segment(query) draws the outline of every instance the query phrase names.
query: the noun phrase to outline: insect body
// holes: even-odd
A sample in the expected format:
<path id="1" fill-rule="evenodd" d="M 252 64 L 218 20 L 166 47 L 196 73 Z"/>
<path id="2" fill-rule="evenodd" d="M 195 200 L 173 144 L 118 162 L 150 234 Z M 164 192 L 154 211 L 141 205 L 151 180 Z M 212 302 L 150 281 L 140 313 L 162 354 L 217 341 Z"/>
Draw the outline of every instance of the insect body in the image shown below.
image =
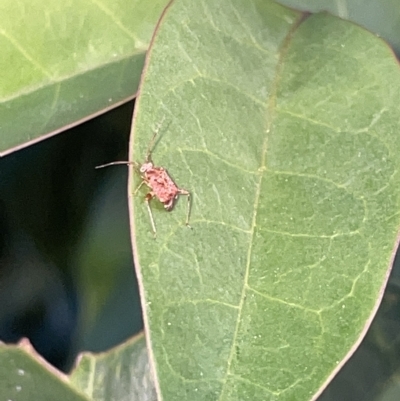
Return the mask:
<path id="1" fill-rule="evenodd" d="M 162 203 L 167 211 L 173 210 L 176 201 L 180 195 L 186 195 L 188 200 L 187 207 L 187 212 L 185 224 L 189 227 L 189 222 L 191 207 L 191 196 L 189 191 L 178 187 L 165 169 L 161 167 L 154 166 L 151 157 L 152 149 L 161 124 L 161 122 L 155 131 L 152 139 L 149 144 L 144 163 L 140 165 L 136 162 L 122 161 L 114 162 L 98 166 L 95 168 L 101 168 L 112 165 L 121 164 L 133 164 L 140 173 L 142 180 L 141 182 L 134 192 L 134 197 L 143 185 L 147 185 L 151 191 L 146 195 L 145 200 L 151 223 L 154 237 L 156 237 L 156 228 L 152 211 L 150 206 L 150 202 L 153 198 L 157 198 Z"/>

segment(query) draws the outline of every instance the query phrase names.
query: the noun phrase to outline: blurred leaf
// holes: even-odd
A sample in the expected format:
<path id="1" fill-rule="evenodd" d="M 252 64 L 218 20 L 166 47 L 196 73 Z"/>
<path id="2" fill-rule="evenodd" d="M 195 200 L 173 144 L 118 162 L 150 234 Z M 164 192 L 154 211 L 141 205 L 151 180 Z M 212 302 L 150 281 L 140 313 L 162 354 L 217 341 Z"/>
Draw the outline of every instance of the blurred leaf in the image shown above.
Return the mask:
<path id="1" fill-rule="evenodd" d="M 104 354 L 95 354 L 85 353 L 80 356 L 79 362 L 69 378 L 50 366 L 37 355 L 26 340 L 20 346 L 10 346 L 0 345 L 0 400 L 37 401 L 35 400 L 48 401 L 61 400 L 70 401 L 85 400 L 108 401 L 116 400 L 120 401 L 129 400 L 138 401 L 142 400 L 151 401 L 156 399 L 155 392 L 149 369 L 146 346 L 144 337 L 140 335 Z"/>
<path id="2" fill-rule="evenodd" d="M 397 146 L 400 81 L 398 65 L 389 48 L 382 41 L 357 26 L 327 15 L 316 15 L 302 21 L 301 15 L 268 1 L 194 2 L 176 1 L 167 12 L 152 46 L 136 108 L 133 160 L 143 161 L 153 128 L 165 117 L 153 154 L 155 165 L 166 167 L 179 185 L 193 193 L 191 231 L 184 227 L 186 203 L 181 199 L 169 215 L 156 200 L 152 205 L 158 236 L 154 241 L 149 220 L 141 195 L 134 199 L 136 261 L 145 296 L 144 305 L 162 400 L 309 400 L 348 356 L 365 332 L 381 298 L 394 252 L 399 224 L 399 151 Z M 131 196 L 140 179 L 132 172 Z"/>
<path id="3" fill-rule="evenodd" d="M 97 401 L 116 400 L 120 401 L 129 400 L 139 401 L 142 400 L 151 401 L 156 400 L 155 390 L 151 376 L 144 337 L 141 335 L 107 353 L 95 355 L 88 353 L 84 353 L 79 361 L 79 365 L 72 373 L 70 378 L 72 383 L 79 389 L 92 399 Z"/>
<path id="4" fill-rule="evenodd" d="M 145 54 L 155 25 L 167 0 L 148 1 L 106 0 L 100 2 L 91 0 L 63 2 L 57 0 L 43 1 L 23 1 L 3 0 L 0 5 L 1 24 L 0 29 L 0 47 L 2 51 L 0 66 L 0 155 L 13 150 L 13 147 L 24 145 L 63 128 L 118 104 L 133 96 L 137 89 Z"/>
<path id="5" fill-rule="evenodd" d="M 18 346 L 7 346 L 1 343 L 0 346 L 0 400 L 37 401 L 35 400 L 48 401 L 60 400 L 67 401 L 77 401 L 88 400 L 85 396 L 72 390 L 67 381 L 67 377 L 49 365 L 37 355 L 28 342 L 26 340 Z"/>
<path id="6" fill-rule="evenodd" d="M 400 54 L 400 9 L 398 0 L 383 0 L 379 1 L 353 0 L 321 0 L 317 2 L 313 0 L 278 0 L 279 3 L 301 10 L 315 13 L 322 11 L 327 11 L 337 16 L 357 23 L 363 26 L 369 30 L 381 36 L 390 43 L 398 54 Z"/>

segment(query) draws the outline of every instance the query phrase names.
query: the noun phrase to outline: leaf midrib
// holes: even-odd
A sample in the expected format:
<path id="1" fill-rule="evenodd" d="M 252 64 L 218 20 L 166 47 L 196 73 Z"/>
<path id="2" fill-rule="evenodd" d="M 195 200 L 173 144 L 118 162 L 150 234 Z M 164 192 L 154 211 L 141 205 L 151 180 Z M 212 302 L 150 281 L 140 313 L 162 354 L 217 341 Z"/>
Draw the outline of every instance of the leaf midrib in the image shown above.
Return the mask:
<path id="1" fill-rule="evenodd" d="M 301 14 L 293 23 L 291 28 L 283 40 L 282 45 L 278 52 L 279 55 L 275 71 L 274 78 L 271 82 L 271 90 L 267 100 L 267 111 L 268 118 L 266 126 L 266 134 L 263 144 L 261 155 L 261 159 L 259 171 L 259 181 L 256 188 L 252 221 L 250 232 L 250 239 L 246 261 L 246 267 L 243 282 L 242 290 L 238 307 L 238 313 L 235 326 L 235 330 L 233 336 L 231 348 L 227 362 L 227 367 L 225 376 L 222 382 L 222 388 L 218 401 L 223 401 L 225 389 L 228 381 L 227 379 L 230 374 L 230 368 L 235 352 L 235 346 L 239 330 L 241 319 L 244 301 L 246 297 L 246 292 L 248 288 L 248 282 L 250 267 L 253 245 L 254 234 L 256 225 L 257 212 L 260 201 L 261 189 L 262 182 L 266 169 L 266 157 L 267 153 L 268 137 L 276 112 L 276 97 L 278 85 L 281 77 L 281 72 L 283 68 L 283 60 L 286 55 L 290 42 L 293 33 L 303 21 L 305 16 L 304 14 Z"/>

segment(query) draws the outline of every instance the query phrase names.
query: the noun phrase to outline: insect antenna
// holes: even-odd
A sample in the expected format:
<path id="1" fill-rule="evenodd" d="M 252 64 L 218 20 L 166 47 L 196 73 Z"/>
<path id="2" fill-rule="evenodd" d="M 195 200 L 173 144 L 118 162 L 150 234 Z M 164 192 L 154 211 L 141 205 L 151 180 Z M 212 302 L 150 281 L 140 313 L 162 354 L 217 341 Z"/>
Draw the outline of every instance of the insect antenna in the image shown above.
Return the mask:
<path id="1" fill-rule="evenodd" d="M 148 162 L 149 162 L 151 158 L 151 154 L 155 143 L 156 136 L 157 136 L 162 125 L 165 119 L 165 115 L 164 115 L 161 121 L 157 125 L 152 138 L 148 146 L 146 154 L 146 158 L 145 161 Z"/>
<path id="2" fill-rule="evenodd" d="M 95 169 L 98 169 L 114 165 L 134 165 L 137 170 L 139 167 L 138 163 L 133 161 L 114 161 L 116 162 L 112 162 L 101 165 L 95 167 Z"/>

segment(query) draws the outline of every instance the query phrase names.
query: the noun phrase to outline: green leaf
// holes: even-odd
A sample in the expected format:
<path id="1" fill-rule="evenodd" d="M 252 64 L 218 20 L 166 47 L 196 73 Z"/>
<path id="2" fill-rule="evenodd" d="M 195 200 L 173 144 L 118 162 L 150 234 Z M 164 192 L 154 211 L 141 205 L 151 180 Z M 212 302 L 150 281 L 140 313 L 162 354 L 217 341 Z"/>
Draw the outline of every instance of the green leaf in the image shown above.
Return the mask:
<path id="1" fill-rule="evenodd" d="M 184 226 L 186 205 L 182 198 L 169 215 L 155 199 L 152 208 L 158 236 L 155 241 L 142 195 L 133 201 L 135 264 L 142 282 L 146 320 L 162 400 L 309 400 L 352 353 L 352 347 L 361 340 L 379 303 L 395 250 L 399 221 L 399 149 L 397 144 L 400 83 L 398 65 L 389 48 L 378 38 L 355 25 L 327 15 L 304 16 L 265 0 L 221 2 L 180 0 L 172 4 L 161 23 L 150 52 L 136 108 L 131 160 L 143 161 L 154 128 L 162 122 L 152 155 L 155 165 L 166 168 L 179 186 L 192 192 L 191 231 Z M 131 198 L 140 179 L 132 169 Z"/>
<path id="2" fill-rule="evenodd" d="M 88 399 L 84 395 L 71 390 L 65 375 L 50 366 L 38 356 L 26 340 L 18 346 L 7 346 L 3 344 L 0 345 L 0 399 L 5 400 L 31 401 L 35 400 L 50 401 L 58 400 L 73 401 L 83 401 Z"/>
<path id="3" fill-rule="evenodd" d="M 26 340 L 18 346 L 7 346 L 3 344 L 0 347 L 0 399 L 7 400 L 30 401 L 34 400 L 49 401 L 60 400 L 71 401 L 94 400 L 98 401 L 113 400 L 121 401 L 126 400 L 156 400 L 155 391 L 149 368 L 146 346 L 143 334 L 136 337 L 104 354 L 83 353 L 79 358 L 79 363 L 69 377 L 54 369 L 38 356 Z"/>
<path id="4" fill-rule="evenodd" d="M 62 130 L 67 125 L 72 125 L 81 120 L 115 106 L 135 94 L 142 69 L 145 54 L 155 25 L 167 0 L 147 1 L 79 1 L 61 2 L 57 0 L 31 2 L 27 0 L 18 1 L 4 0 L 0 6 L 1 21 L 0 34 L 0 47 L 2 51 L 0 66 L 0 155 L 10 151 L 15 147 L 37 140 L 48 134 Z"/>

